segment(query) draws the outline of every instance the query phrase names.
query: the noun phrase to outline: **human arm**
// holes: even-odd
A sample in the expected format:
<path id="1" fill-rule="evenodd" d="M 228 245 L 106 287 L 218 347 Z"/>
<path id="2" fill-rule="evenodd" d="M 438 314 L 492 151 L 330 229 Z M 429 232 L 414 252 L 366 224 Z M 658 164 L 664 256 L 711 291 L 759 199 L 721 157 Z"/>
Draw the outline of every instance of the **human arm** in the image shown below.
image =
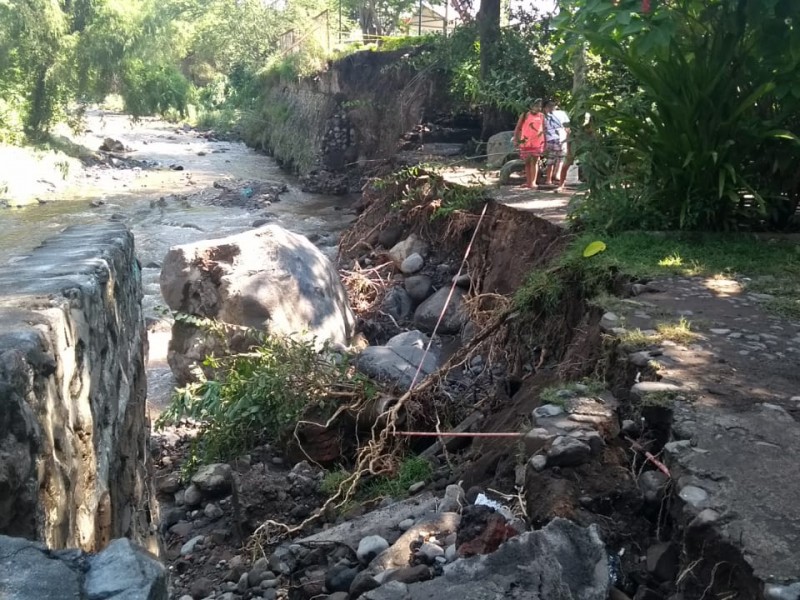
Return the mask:
<path id="1" fill-rule="evenodd" d="M 525 118 L 526 115 L 523 113 L 519 118 L 517 124 L 515 128 L 513 140 L 516 145 L 520 145 L 521 143 L 520 135 Z"/>

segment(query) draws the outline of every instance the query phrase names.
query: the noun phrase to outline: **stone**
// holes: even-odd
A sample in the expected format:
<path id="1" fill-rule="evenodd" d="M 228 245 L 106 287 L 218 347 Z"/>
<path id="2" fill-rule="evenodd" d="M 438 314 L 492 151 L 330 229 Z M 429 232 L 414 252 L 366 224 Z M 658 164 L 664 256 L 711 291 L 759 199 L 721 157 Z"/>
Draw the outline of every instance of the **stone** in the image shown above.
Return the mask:
<path id="1" fill-rule="evenodd" d="M 292 573 L 297 563 L 297 558 L 291 550 L 286 546 L 280 546 L 274 550 L 268 561 L 270 570 L 275 573 L 284 575 L 288 575 Z"/>
<path id="2" fill-rule="evenodd" d="M 558 405 L 552 404 L 545 404 L 534 409 L 532 413 L 534 418 L 536 419 L 559 416 L 565 412 L 563 407 Z"/>
<path id="3" fill-rule="evenodd" d="M 425 557 L 429 563 L 434 561 L 436 557 L 444 556 L 444 549 L 440 546 L 429 542 L 425 542 L 418 550 L 419 554 Z"/>
<path id="4" fill-rule="evenodd" d="M 467 321 L 467 316 L 464 301 L 465 291 L 458 289 L 454 290 L 450 302 L 446 305 L 447 300 L 450 293 L 450 288 L 446 287 L 440 289 L 418 306 L 414 314 L 414 323 L 421 330 L 427 333 L 432 333 L 440 316 L 444 311 L 444 316 L 439 326 L 437 333 L 442 334 L 458 334 Z"/>
<path id="5" fill-rule="evenodd" d="M 413 551 L 420 539 L 424 539 L 434 534 L 438 537 L 444 538 L 448 535 L 457 531 L 461 518 L 460 514 L 453 512 L 442 512 L 419 518 L 414 526 L 402 534 L 391 547 L 383 552 L 370 563 L 367 570 L 370 574 L 375 575 L 386 570 L 407 567 L 412 561 L 414 556 Z"/>
<path id="6" fill-rule="evenodd" d="M 712 334 L 719 335 L 727 335 L 731 333 L 731 329 L 719 328 L 712 328 L 709 330 Z"/>
<path id="7" fill-rule="evenodd" d="M 167 600 L 167 581 L 165 568 L 151 555 L 135 545 L 129 539 L 116 539 L 100 553 L 88 558 L 88 570 L 85 574 L 83 584 L 87 598 L 118 598 L 128 600 Z M 68 597 L 62 594 L 61 598 Z"/>
<path id="8" fill-rule="evenodd" d="M 638 485 L 646 502 L 660 504 L 664 497 L 666 492 L 666 487 L 669 481 L 667 476 L 659 470 L 646 471 L 639 476 L 638 481 Z"/>
<path id="9" fill-rule="evenodd" d="M 195 550 L 198 545 L 202 543 L 204 539 L 204 535 L 197 535 L 192 538 L 186 542 L 181 546 L 180 553 L 181 556 L 186 556 L 192 554 Z"/>
<path id="10" fill-rule="evenodd" d="M 458 287 L 468 290 L 471 286 L 471 278 L 469 274 L 463 274 L 458 276 L 454 276 L 453 281 Z"/>
<path id="11" fill-rule="evenodd" d="M 412 275 L 421 270 L 424 264 L 424 258 L 418 253 L 413 253 L 403 260 L 400 266 L 400 271 L 406 275 Z"/>
<path id="12" fill-rule="evenodd" d="M 547 446 L 555 437 L 548 429 L 542 428 L 533 428 L 524 436 L 523 441 L 528 455 L 532 455 L 538 452 Z"/>
<path id="13" fill-rule="evenodd" d="M 202 599 L 212 594 L 214 590 L 214 586 L 212 581 L 205 577 L 200 577 L 193 580 L 190 586 L 191 597 L 197 599 Z"/>
<path id="14" fill-rule="evenodd" d="M 402 521 L 398 524 L 398 528 L 402 531 L 406 531 L 411 528 L 414 524 L 414 519 L 410 518 L 409 518 Z"/>
<path id="15" fill-rule="evenodd" d="M 677 576 L 679 567 L 679 552 L 677 546 L 668 542 L 664 542 L 650 546 L 647 551 L 646 566 L 649 573 L 661 581 L 666 582 L 673 582 Z"/>
<path id="16" fill-rule="evenodd" d="M 682 391 L 680 387 L 674 384 L 662 382 L 648 381 L 635 383 L 631 388 L 631 393 L 639 397 L 640 398 L 647 394 L 656 393 L 673 392 L 677 393 Z"/>
<path id="17" fill-rule="evenodd" d="M 347 346 L 355 330 L 355 318 L 336 269 L 322 252 L 304 237 L 272 224 L 260 228 L 220 239 L 202 241 L 170 248 L 163 262 L 160 284 L 163 297 L 172 310 L 217 320 L 232 326 L 229 339 L 223 340 L 183 321 L 175 321 L 167 359 L 180 385 L 195 379 L 191 369 L 201 365 L 207 355 L 226 346 L 233 352 L 249 347 L 250 342 L 236 327 L 252 328 L 278 335 L 297 335 L 303 331 L 320 346 L 326 342 Z"/>
<path id="18" fill-rule="evenodd" d="M 240 577 L 237 583 L 236 587 L 238 592 L 244 594 L 242 593 L 246 592 L 249 586 L 249 573 L 243 573 Z"/>
<path id="19" fill-rule="evenodd" d="M 426 483 L 425 481 L 419 481 L 409 486 L 408 490 L 410 494 L 415 494 L 420 491 L 425 487 Z"/>
<path id="20" fill-rule="evenodd" d="M 275 600 L 277 597 L 277 590 L 270 588 L 270 589 L 263 590 L 261 594 L 261 598 L 264 600 Z"/>
<path id="21" fill-rule="evenodd" d="M 429 297 L 433 291 L 432 279 L 426 275 L 413 275 L 406 278 L 404 282 L 404 288 L 414 303 L 419 304 Z"/>
<path id="22" fill-rule="evenodd" d="M 516 148 L 514 144 L 514 131 L 504 131 L 491 136 L 487 142 L 487 167 L 491 169 L 498 169 L 505 163 L 508 157 L 516 154 Z"/>
<path id="23" fill-rule="evenodd" d="M 432 349 L 426 354 L 424 349 L 418 345 L 401 345 L 390 340 L 386 346 L 369 346 L 360 353 L 356 361 L 356 369 L 375 380 L 392 382 L 404 390 L 409 389 L 418 370 L 417 384 L 438 368 L 438 352 Z"/>
<path id="24" fill-rule="evenodd" d="M 359 598 L 363 594 L 371 590 L 376 588 L 380 585 L 376 579 L 371 574 L 366 571 L 361 571 L 356 577 L 353 582 L 349 591 L 350 598 Z"/>
<path id="25" fill-rule="evenodd" d="M 0 462 L 0 533 L 44 541 L 52 549 L 75 547 L 89 551 L 103 546 L 110 538 L 127 537 L 143 543 L 148 537 L 150 517 L 146 496 L 156 495 L 149 474 L 149 427 L 146 415 L 146 332 L 141 303 L 142 293 L 141 271 L 136 256 L 133 236 L 123 223 L 109 222 L 67 228 L 12 264 L 0 265 Z"/>
<path id="26" fill-rule="evenodd" d="M 408 584 L 404 600 L 429 600 L 433 598 L 457 598 L 477 600 L 511 597 L 506 591 L 513 590 L 514 596 L 528 600 L 606 600 L 609 593 L 609 571 L 607 553 L 595 527 L 583 528 L 564 519 L 556 518 L 542 529 L 517 536 L 501 545 L 496 552 L 474 558 L 457 560 L 444 566 L 442 576 L 427 581 Z"/>
<path id="27" fill-rule="evenodd" d="M 531 466 L 534 470 L 538 472 L 542 471 L 546 468 L 547 464 L 547 460 L 546 456 L 542 455 L 536 455 L 531 458 L 529 462 Z"/>
<path id="28" fill-rule="evenodd" d="M 679 497 L 689 505 L 695 508 L 698 508 L 708 500 L 708 493 L 703 489 L 699 487 L 691 485 L 685 485 L 679 492 Z"/>
<path id="29" fill-rule="evenodd" d="M 444 497 L 437 508 L 437 512 L 444 513 L 455 512 L 459 512 L 463 506 L 467 503 L 465 491 L 459 484 L 450 484 L 446 488 Z"/>
<path id="30" fill-rule="evenodd" d="M 644 367 L 648 365 L 651 359 L 651 355 L 649 351 L 640 351 L 629 354 L 628 359 L 633 365 L 640 367 Z"/>
<path id="31" fill-rule="evenodd" d="M 365 593 L 362 597 L 365 600 L 405 600 L 407 597 L 408 589 L 405 583 L 398 581 L 392 581 Z"/>
<path id="32" fill-rule="evenodd" d="M 764 593 L 764 600 L 797 600 L 800 596 L 800 581 L 786 585 L 778 584 L 769 584 L 765 586 Z"/>
<path id="33" fill-rule="evenodd" d="M 202 501 L 203 497 L 202 492 L 198 486 L 192 483 L 184 492 L 184 501 L 186 505 L 190 507 L 194 507 L 199 506 Z"/>
<path id="34" fill-rule="evenodd" d="M 218 519 L 224 515 L 224 511 L 216 504 L 209 502 L 204 508 L 204 514 L 208 519 L 212 521 Z"/>
<path id="35" fill-rule="evenodd" d="M 328 592 L 348 592 L 355 578 L 360 571 L 356 568 L 350 567 L 346 565 L 335 565 L 326 573 L 325 582 L 325 586 Z"/>
<path id="36" fill-rule="evenodd" d="M 369 563 L 372 559 L 376 557 L 389 547 L 389 543 L 383 537 L 376 535 L 364 537 L 359 543 L 356 553 L 359 560 L 363 563 Z"/>
<path id="37" fill-rule="evenodd" d="M 413 254 L 418 254 L 424 257 L 428 251 L 428 245 L 415 234 L 411 234 L 404 240 L 394 245 L 389 251 L 389 255 L 392 260 L 399 265 L 407 258 Z"/>
<path id="38" fill-rule="evenodd" d="M 555 438 L 547 453 L 547 465 L 566 467 L 577 466 L 588 461 L 593 454 L 591 446 L 585 442 L 574 437 L 566 436 L 560 436 Z"/>
<path id="39" fill-rule="evenodd" d="M 174 472 L 155 478 L 155 484 L 156 490 L 161 494 L 167 495 L 168 494 L 173 494 L 179 490 L 181 482 L 180 479 L 180 473 Z"/>
<path id="40" fill-rule="evenodd" d="M 386 293 L 380 307 L 397 321 L 408 321 L 413 315 L 413 310 L 414 303 L 410 295 L 403 288 L 397 287 L 393 287 Z"/>
<path id="41" fill-rule="evenodd" d="M 349 600 L 349 594 L 344 592 L 336 592 L 338 593 L 330 594 L 327 598 L 327 600 Z"/>
<path id="42" fill-rule="evenodd" d="M 399 581 L 407 584 L 430 579 L 432 576 L 431 568 L 425 565 L 414 565 L 416 566 L 402 568 L 389 572 L 385 577 L 383 581 L 384 584 L 393 581 Z"/>
<path id="43" fill-rule="evenodd" d="M 452 562 L 458 558 L 456 546 L 455 544 L 451 544 L 446 548 L 445 553 L 445 557 L 448 562 Z"/>
<path id="44" fill-rule="evenodd" d="M 231 488 L 232 478 L 232 470 L 230 465 L 222 463 L 215 463 L 203 466 L 191 477 L 191 482 L 198 487 L 201 491 L 213 494 L 219 494 L 229 492 Z"/>
<path id="45" fill-rule="evenodd" d="M 607 312 L 603 314 L 600 323 L 600 327 L 604 330 L 609 331 L 620 326 L 620 318 L 615 314 L 611 312 Z"/>

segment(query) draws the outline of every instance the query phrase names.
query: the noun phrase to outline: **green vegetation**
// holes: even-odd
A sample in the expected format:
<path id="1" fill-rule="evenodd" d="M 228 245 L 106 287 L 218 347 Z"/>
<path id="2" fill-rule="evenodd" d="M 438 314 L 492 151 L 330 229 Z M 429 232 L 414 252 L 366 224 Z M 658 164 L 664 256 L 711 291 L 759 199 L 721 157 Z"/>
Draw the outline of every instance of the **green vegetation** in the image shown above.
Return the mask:
<path id="1" fill-rule="evenodd" d="M 791 0 L 681 0 L 677 2 L 653 2 L 651 11 L 644 13 L 640 0 L 597 2 L 593 0 L 561 0 L 562 10 L 556 22 L 564 42 L 558 51 L 565 62 L 583 58 L 587 72 L 576 103 L 576 113 L 591 112 L 592 122 L 585 130 L 577 132 L 576 147 L 587 177 L 590 191 L 578 214 L 587 227 L 605 230 L 656 229 L 735 230 L 741 228 L 779 228 L 791 226 L 800 195 L 800 181 L 793 166 L 800 158 L 799 135 L 800 96 L 795 73 L 800 60 L 800 4 Z"/>
<path id="2" fill-rule="evenodd" d="M 644 349 L 652 346 L 657 345 L 666 340 L 670 341 L 683 345 L 687 345 L 696 341 L 700 336 L 691 330 L 692 324 L 682 316 L 678 321 L 669 321 L 657 323 L 655 333 L 646 333 L 637 328 L 627 330 L 622 335 L 618 336 L 621 344 L 626 350 L 631 351 Z"/>
<path id="3" fill-rule="evenodd" d="M 371 382 L 355 374 L 345 361 L 337 362 L 323 352 L 317 353 L 312 342 L 253 333 L 258 342 L 249 352 L 220 358 L 208 358 L 204 363 L 218 374 L 214 379 L 204 379 L 175 391 L 171 404 L 158 420 L 157 426 L 163 426 L 187 417 L 199 420 L 202 430 L 193 449 L 192 461 L 206 462 L 234 457 L 260 442 L 278 439 L 290 432 L 300 417 L 313 406 L 322 415 L 332 415 L 342 398 L 370 397 L 376 392 Z"/>
<path id="4" fill-rule="evenodd" d="M 606 385 L 602 382 L 596 379 L 585 379 L 577 382 L 569 382 L 547 387 L 540 392 L 539 397 L 543 404 L 552 404 L 564 406 L 566 401 L 572 396 L 563 395 L 564 391 L 570 392 L 577 396 L 584 395 L 593 396 L 602 392 L 606 389 Z"/>
<path id="5" fill-rule="evenodd" d="M 409 496 L 409 487 L 415 483 L 428 481 L 432 475 L 433 469 L 431 463 L 426 459 L 415 456 L 408 456 L 401 461 L 393 476 L 380 476 L 367 481 L 360 482 L 355 498 L 356 501 L 363 502 L 389 497 L 397 500 Z M 351 475 L 346 469 L 337 469 L 327 473 L 321 484 L 322 491 L 329 496 L 335 494 L 341 485 Z"/>

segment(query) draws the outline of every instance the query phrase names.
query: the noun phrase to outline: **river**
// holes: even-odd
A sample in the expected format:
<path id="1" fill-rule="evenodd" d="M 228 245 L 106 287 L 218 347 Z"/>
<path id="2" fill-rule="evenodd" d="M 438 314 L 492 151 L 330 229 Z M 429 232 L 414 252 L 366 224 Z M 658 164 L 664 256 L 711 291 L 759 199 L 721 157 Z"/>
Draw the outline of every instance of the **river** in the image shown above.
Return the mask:
<path id="1" fill-rule="evenodd" d="M 318 244 L 330 257 L 334 254 L 338 235 L 355 218 L 351 206 L 354 198 L 308 194 L 301 191 L 297 180 L 280 169 L 274 160 L 237 142 L 209 140 L 199 132 L 152 118 L 134 122 L 125 115 L 104 113 L 97 110 L 88 113 L 86 131 L 81 134 L 68 134 L 73 141 L 91 149 L 97 149 L 106 137 L 117 139 L 132 150 L 126 157 L 160 165 L 153 168 L 111 168 L 104 165 L 72 171 L 65 179 L 47 160 L 23 160 L 0 167 L 0 181 L 11 182 L 11 189 L 25 189 L 26 180 L 43 188 L 35 195 L 41 201 L 25 208 L 0 209 L 0 263 L 13 261 L 25 255 L 44 240 L 71 225 L 102 222 L 111 219 L 124 221 L 135 235 L 138 256 L 143 266 L 144 309 L 148 324 L 150 346 L 148 379 L 151 408 L 155 413 L 162 408 L 172 388 L 172 381 L 166 361 L 169 328 L 159 287 L 160 264 L 168 249 L 174 245 L 229 235 L 250 229 L 257 219 L 267 219 L 297 233 L 319 237 Z M 289 186 L 278 201 L 258 210 L 214 205 L 210 200 L 219 193 L 212 185 L 220 181 L 247 187 L 246 182 L 272 182 Z M 183 170 L 172 170 L 169 165 L 179 165 Z"/>

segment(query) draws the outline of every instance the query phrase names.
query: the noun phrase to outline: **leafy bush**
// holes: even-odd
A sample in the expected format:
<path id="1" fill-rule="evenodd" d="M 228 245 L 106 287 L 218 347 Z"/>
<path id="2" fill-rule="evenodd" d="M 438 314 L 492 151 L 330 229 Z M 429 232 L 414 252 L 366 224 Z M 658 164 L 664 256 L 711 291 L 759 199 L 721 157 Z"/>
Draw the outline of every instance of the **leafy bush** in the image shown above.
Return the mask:
<path id="1" fill-rule="evenodd" d="M 588 90 L 582 99 L 601 133 L 582 149 L 589 173 L 590 193 L 585 210 L 596 226 L 610 203 L 612 212 L 604 226 L 609 229 L 620 229 L 635 224 L 687 229 L 735 229 L 746 223 L 751 226 L 786 225 L 800 198 L 800 177 L 788 165 L 800 161 L 800 140 L 797 136 L 800 96 L 793 74 L 800 61 L 800 54 L 786 49 L 800 47 L 800 4 L 786 0 L 742 0 L 736 3 L 720 0 L 691 0 L 656 4 L 652 13 L 642 14 L 639 0 L 602 3 L 572 0 L 572 10 L 563 10 L 559 25 L 565 33 L 565 48 L 582 48 L 584 43 L 622 69 L 636 86 L 614 98 Z"/>
<path id="2" fill-rule="evenodd" d="M 173 423 L 185 417 L 196 419 L 201 423 L 201 434 L 193 451 L 196 458 L 205 461 L 233 457 L 262 441 L 275 440 L 287 433 L 305 411 L 313 406 L 325 414 L 332 414 L 338 404 L 338 393 L 346 392 L 347 398 L 373 396 L 374 388 L 368 380 L 353 373 L 346 361 L 335 362 L 325 351 L 317 353 L 312 342 L 253 333 L 260 343 L 246 353 L 223 358 L 206 358 L 206 364 L 220 374 L 216 379 L 204 379 L 175 391 L 171 404 L 159 419 L 157 426 Z"/>
<path id="3" fill-rule="evenodd" d="M 121 94 L 124 102 L 125 110 L 134 116 L 140 116 L 154 114 L 163 115 L 174 109 L 182 116 L 186 115 L 194 93 L 194 89 L 192 85 L 176 66 L 170 64 L 156 65 L 149 65 L 140 60 L 135 60 L 127 64 L 122 77 L 123 85 Z"/>

